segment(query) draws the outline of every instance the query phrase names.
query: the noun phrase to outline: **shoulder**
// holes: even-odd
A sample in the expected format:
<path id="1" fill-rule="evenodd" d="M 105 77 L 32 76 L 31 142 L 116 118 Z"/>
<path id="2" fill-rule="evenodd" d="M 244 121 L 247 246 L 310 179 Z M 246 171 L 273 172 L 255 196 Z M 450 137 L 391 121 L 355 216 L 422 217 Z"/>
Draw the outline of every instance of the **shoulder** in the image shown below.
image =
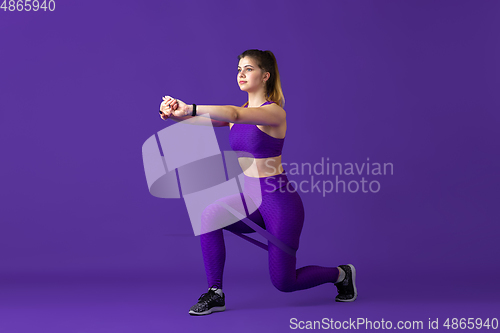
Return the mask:
<path id="1" fill-rule="evenodd" d="M 265 107 L 271 107 L 278 110 L 278 109 L 282 111 L 285 111 L 280 105 L 275 102 L 272 102 L 272 103 L 262 106 Z"/>
<path id="2" fill-rule="evenodd" d="M 275 102 L 272 103 L 267 105 L 261 106 L 262 109 L 268 110 L 274 113 L 280 114 L 281 115 L 284 117 L 286 117 L 286 111 L 279 105 Z"/>

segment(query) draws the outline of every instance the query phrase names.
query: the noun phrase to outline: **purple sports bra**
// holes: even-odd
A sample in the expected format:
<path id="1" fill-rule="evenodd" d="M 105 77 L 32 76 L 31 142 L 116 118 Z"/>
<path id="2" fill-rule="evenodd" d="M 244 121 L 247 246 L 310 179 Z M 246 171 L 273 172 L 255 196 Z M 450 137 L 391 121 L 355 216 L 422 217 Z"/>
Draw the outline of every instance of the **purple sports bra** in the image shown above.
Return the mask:
<path id="1" fill-rule="evenodd" d="M 235 151 L 238 157 L 247 157 L 262 158 L 275 157 L 281 155 L 284 142 L 284 138 L 275 138 L 264 132 L 255 125 L 251 124 L 234 123 L 230 131 L 229 138 L 231 149 Z M 273 103 L 273 101 L 268 101 L 261 105 L 261 106 Z M 244 153 L 246 152 L 250 153 L 251 155 Z"/>

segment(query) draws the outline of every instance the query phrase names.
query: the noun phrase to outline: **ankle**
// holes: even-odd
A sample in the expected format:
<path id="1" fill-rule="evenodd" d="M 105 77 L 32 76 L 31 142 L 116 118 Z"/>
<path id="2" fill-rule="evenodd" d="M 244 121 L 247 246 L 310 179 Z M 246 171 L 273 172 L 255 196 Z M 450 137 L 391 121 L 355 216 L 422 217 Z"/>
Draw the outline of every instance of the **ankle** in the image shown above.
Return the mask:
<path id="1" fill-rule="evenodd" d="M 345 271 L 342 268 L 338 267 L 337 267 L 339 271 L 339 273 L 337 281 L 334 283 L 338 283 L 344 280 L 346 275 Z"/>
<path id="2" fill-rule="evenodd" d="M 222 289 L 220 288 L 211 287 L 210 289 L 209 287 L 209 290 L 213 290 L 216 293 L 221 296 L 223 295 Z"/>

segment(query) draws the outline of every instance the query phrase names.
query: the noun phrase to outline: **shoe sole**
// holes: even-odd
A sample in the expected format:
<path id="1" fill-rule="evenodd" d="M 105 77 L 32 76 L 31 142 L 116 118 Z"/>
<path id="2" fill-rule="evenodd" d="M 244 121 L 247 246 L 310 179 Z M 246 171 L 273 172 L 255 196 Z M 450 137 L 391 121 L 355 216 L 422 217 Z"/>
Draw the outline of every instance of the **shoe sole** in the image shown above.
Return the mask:
<path id="1" fill-rule="evenodd" d="M 225 311 L 226 307 L 224 306 L 220 307 L 213 307 L 208 310 L 207 310 L 203 312 L 195 312 L 191 310 L 189 312 L 190 315 L 206 315 L 210 314 L 214 312 L 218 312 Z"/>
<path id="2" fill-rule="evenodd" d="M 357 297 L 356 277 L 356 270 L 355 268 L 352 264 L 348 264 L 349 268 L 350 267 L 352 275 L 352 280 L 354 292 L 354 297 L 348 300 L 336 299 L 336 301 L 341 302 L 350 302 L 354 301 Z"/>

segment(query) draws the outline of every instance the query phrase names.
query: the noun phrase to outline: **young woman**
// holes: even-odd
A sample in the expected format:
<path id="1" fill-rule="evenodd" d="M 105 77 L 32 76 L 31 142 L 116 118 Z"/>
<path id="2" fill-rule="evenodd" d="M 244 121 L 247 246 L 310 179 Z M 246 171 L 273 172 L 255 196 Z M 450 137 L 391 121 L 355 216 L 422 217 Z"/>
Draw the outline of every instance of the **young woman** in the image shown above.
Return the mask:
<path id="1" fill-rule="evenodd" d="M 248 218 L 254 222 L 294 250 L 298 249 L 300 235 L 304 220 L 304 208 L 299 193 L 288 185 L 288 178 L 281 164 L 281 154 L 286 132 L 286 114 L 277 63 L 272 52 L 253 49 L 243 52 L 239 57 L 237 80 L 240 89 L 248 93 L 248 102 L 241 107 L 229 105 L 188 105 L 177 99 L 166 96 L 160 106 L 160 116 L 165 120 L 169 118 L 180 121 L 193 117 L 201 117 L 209 115 L 213 126 L 230 126 L 230 147 L 237 152 L 238 160 L 244 171 L 245 191 L 252 199 L 261 196 L 261 204 Z M 273 285 L 280 291 L 290 292 L 309 288 L 326 283 L 334 283 L 338 291 L 335 301 L 350 302 L 355 300 L 357 296 L 355 267 L 351 264 L 332 267 L 308 266 L 296 269 L 296 258 L 269 241 L 268 249 L 270 274 Z M 222 290 L 223 270 L 226 256 L 224 238 L 222 228 L 200 235 L 204 263 L 209 287 L 207 293 L 202 294 L 197 303 L 188 312 L 193 315 L 203 315 L 225 310 L 225 296 Z M 216 205 L 209 205 L 202 215 L 202 224 L 222 219 L 227 212 L 223 207 Z M 230 231 L 244 233 L 253 232 L 242 220 L 223 228 Z M 230 204 L 235 196 L 220 199 Z M 245 157 L 241 152 L 250 152 L 253 157 Z"/>

